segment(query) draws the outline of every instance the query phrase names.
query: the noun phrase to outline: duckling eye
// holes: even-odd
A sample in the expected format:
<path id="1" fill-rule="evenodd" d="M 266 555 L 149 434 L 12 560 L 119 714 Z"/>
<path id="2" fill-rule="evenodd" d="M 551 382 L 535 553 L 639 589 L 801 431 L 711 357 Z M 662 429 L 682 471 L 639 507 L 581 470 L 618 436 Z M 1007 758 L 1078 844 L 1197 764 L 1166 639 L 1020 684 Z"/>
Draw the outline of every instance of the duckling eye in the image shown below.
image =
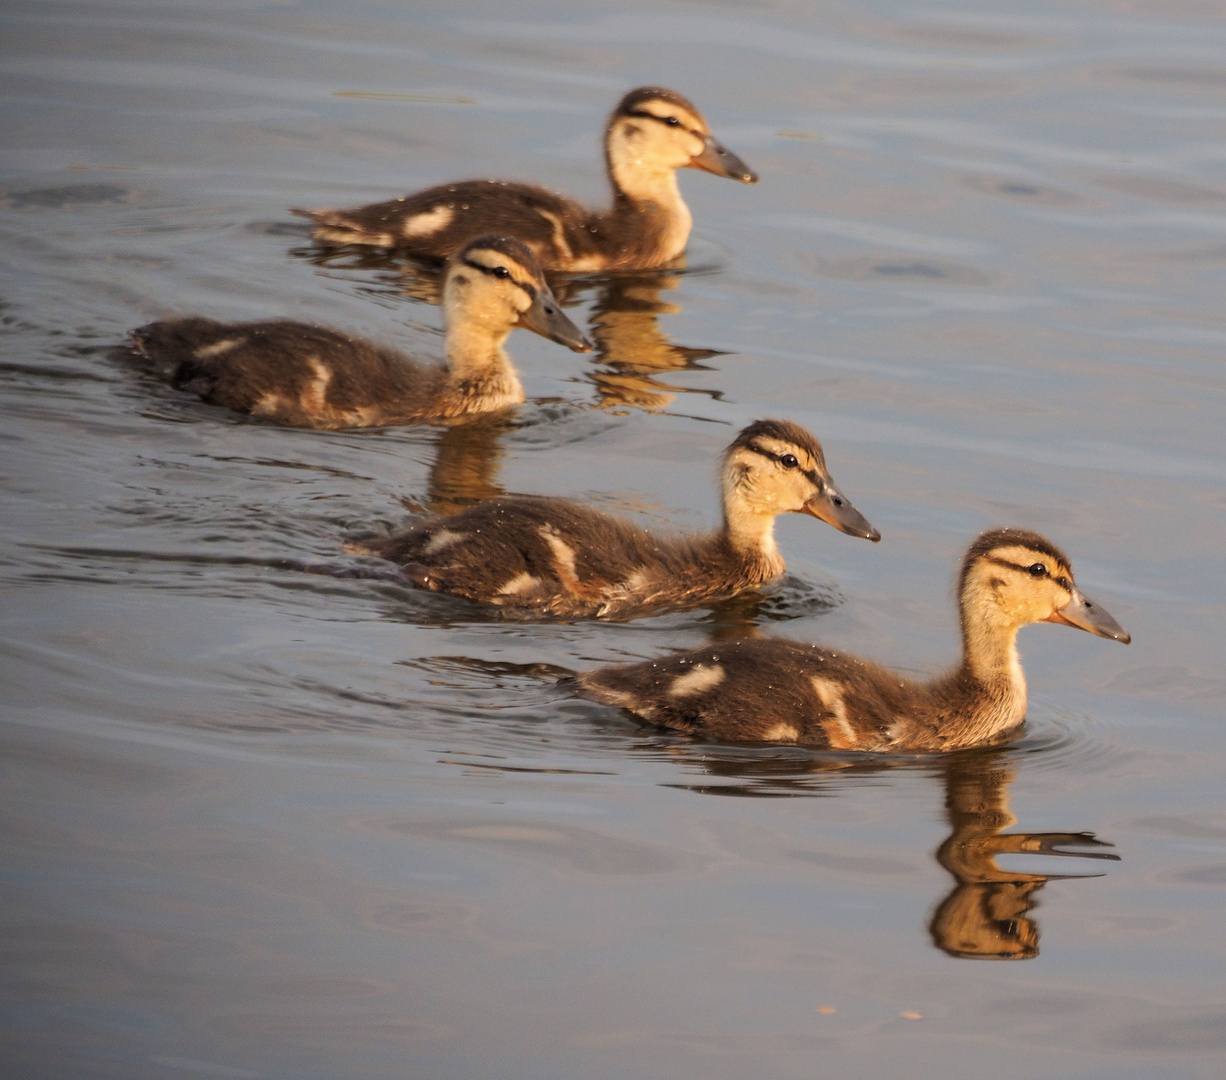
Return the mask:
<path id="1" fill-rule="evenodd" d="M 680 126 L 680 122 L 678 118 L 674 116 L 669 116 L 664 118 L 664 122 L 670 126 L 676 127 Z"/>
<path id="2" fill-rule="evenodd" d="M 509 279 L 511 276 L 510 272 L 505 266 L 495 266 L 492 271 L 494 276 L 501 279 Z"/>
<path id="3" fill-rule="evenodd" d="M 1037 562 L 1027 568 L 1029 573 L 1036 578 L 1041 578 L 1047 575 L 1048 571 L 1046 566 L 1042 563 Z"/>
<path id="4" fill-rule="evenodd" d="M 790 469 L 798 467 L 799 463 L 797 458 L 791 454 L 785 454 L 780 457 L 779 461 L 784 467 Z"/>

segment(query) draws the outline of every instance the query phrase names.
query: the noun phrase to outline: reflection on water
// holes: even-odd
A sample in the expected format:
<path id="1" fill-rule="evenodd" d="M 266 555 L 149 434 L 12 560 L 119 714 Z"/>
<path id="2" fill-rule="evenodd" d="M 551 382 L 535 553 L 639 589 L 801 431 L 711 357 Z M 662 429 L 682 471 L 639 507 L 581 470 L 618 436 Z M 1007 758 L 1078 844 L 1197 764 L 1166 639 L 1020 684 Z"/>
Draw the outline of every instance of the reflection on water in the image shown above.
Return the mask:
<path id="1" fill-rule="evenodd" d="M 596 359 L 608 369 L 592 373 L 601 405 L 608 408 L 639 408 L 651 411 L 662 410 L 687 389 L 657 380 L 660 373 L 688 370 L 707 370 L 699 361 L 723 354 L 718 350 L 686 347 L 672 343 L 659 326 L 658 315 L 680 313 L 678 302 L 661 300 L 661 292 L 677 289 L 680 280 L 677 274 L 650 273 L 607 277 L 601 282 L 598 298 L 591 311 L 591 334 L 596 346 Z M 719 397 L 718 390 L 697 391 Z"/>
<path id="2" fill-rule="evenodd" d="M 937 907 L 928 926 L 935 945 L 953 957 L 979 959 L 1029 959 L 1038 955 L 1039 927 L 1027 914 L 1035 905 L 1034 894 L 1056 875 L 1003 871 L 994 860 L 1000 854 L 1026 854 L 1119 860 L 1114 854 L 1091 849 L 1110 845 L 1089 833 L 1003 833 L 1018 821 L 1009 809 L 1008 788 L 1018 775 L 1005 750 L 966 751 L 952 756 L 943 768 L 946 813 L 952 832 L 936 851 L 936 861 L 954 877 L 957 885 Z"/>
<path id="3" fill-rule="evenodd" d="M 1139 0 L 1082 5 L 696 2 L 501 6 L 482 0 L 420 5 L 228 2 L 223 18 L 183 0 L 7 5 L 0 37 L 0 293 L 0 658 L 1 1074 L 165 1080 L 168 1076 L 609 1078 L 980 1077 L 1078 1076 L 1217 1080 L 1226 1050 L 1221 917 L 1226 877 L 1223 723 L 1222 269 L 1226 262 L 1221 122 L 1226 23 L 1212 3 Z M 556 281 L 558 296 L 598 340 L 596 363 L 519 342 L 534 399 L 503 425 L 291 432 L 227 415 L 107 360 L 103 349 L 165 314 L 317 320 L 425 356 L 438 354 L 437 275 L 375 251 L 317 251 L 289 205 L 358 205 L 455 176 L 497 173 L 599 199 L 591 120 L 625 87 L 659 79 L 700 99 L 764 173 L 753 192 L 683 179 L 695 218 L 687 269 Z M 796 619 L 789 633 L 927 669 L 951 648 L 948 565 L 967 534 L 1009 520 L 1052 534 L 1138 633 L 1117 656 L 1036 628 L 1022 643 L 1033 686 L 1030 735 L 1005 750 L 940 759 L 848 760 L 780 747 L 724 748 L 647 730 L 553 688 L 557 673 L 750 634 L 772 619 Z M 798 519 L 779 523 L 793 576 L 761 595 L 619 625 L 511 623 L 471 604 L 409 588 L 393 566 L 344 559 L 344 538 L 512 491 L 597 499 L 658 529 L 712 520 L 711 460 L 733 432 L 759 415 L 789 416 L 814 430 L 890 529 L 882 546 L 826 544 Z M 1063 882 L 1050 869 L 1064 852 L 1119 868 L 1101 881 Z M 957 957 L 1035 957 L 1034 964 L 968 964 Z"/>
<path id="4" fill-rule="evenodd" d="M 420 508 L 432 514 L 453 514 L 470 505 L 495 498 L 505 492 L 498 480 L 498 465 L 502 455 L 500 441 L 510 426 L 504 418 L 492 417 L 452 426 L 442 430 L 435 445 L 435 454 L 428 474 L 425 505 Z M 406 506 L 411 509 L 419 509 L 413 502 L 406 500 Z"/>
<path id="5" fill-rule="evenodd" d="M 800 749 L 780 748 L 751 750 L 678 744 L 666 748 L 680 763 L 719 779 L 719 783 L 690 783 L 670 785 L 701 794 L 754 798 L 783 798 L 801 795 L 835 797 L 847 791 L 849 780 L 884 776 L 895 770 L 922 770 L 944 786 L 946 816 L 951 832 L 933 854 L 938 864 L 955 878 L 955 888 L 937 904 L 928 926 L 934 945 L 951 956 L 968 959 L 1030 959 L 1039 955 L 1039 926 L 1028 914 L 1037 905 L 1034 896 L 1049 880 L 1101 875 L 1022 872 L 1003 869 L 995 861 L 998 855 L 1018 854 L 1119 861 L 1119 856 L 1096 849 L 1113 846 L 1089 832 L 1004 833 L 1018 821 L 1009 808 L 1009 786 L 1017 778 L 1016 753 L 999 748 L 958 752 L 934 765 L 929 755 L 899 761 L 884 757 L 813 756 Z"/>

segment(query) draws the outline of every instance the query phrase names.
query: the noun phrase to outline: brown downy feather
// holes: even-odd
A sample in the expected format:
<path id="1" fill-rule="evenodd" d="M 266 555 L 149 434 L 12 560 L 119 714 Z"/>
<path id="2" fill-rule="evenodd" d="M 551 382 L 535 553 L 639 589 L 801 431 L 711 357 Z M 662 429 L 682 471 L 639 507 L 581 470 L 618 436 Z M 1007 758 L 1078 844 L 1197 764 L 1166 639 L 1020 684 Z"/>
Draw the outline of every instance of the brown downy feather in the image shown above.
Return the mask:
<path id="1" fill-rule="evenodd" d="M 494 412 L 524 401 L 523 389 L 502 344 L 515 325 L 522 325 L 582 352 L 591 346 L 558 307 L 531 252 L 516 239 L 483 236 L 467 244 L 449 263 L 443 279 L 444 317 L 447 324 L 445 366 L 421 365 L 398 351 L 326 328 L 285 320 L 230 324 L 197 317 L 161 320 L 132 332 L 132 349 L 165 368 L 172 382 L 209 402 L 288 426 L 328 429 L 376 426 Z"/>
<path id="2" fill-rule="evenodd" d="M 684 251 L 692 219 L 676 185 L 675 169 L 692 166 L 749 183 L 757 182 L 755 173 L 713 139 L 700 113 L 685 97 L 663 88 L 642 87 L 627 94 L 612 113 L 605 130 L 606 170 L 615 196 L 610 210 L 592 211 L 567 198 L 535 186 L 494 180 L 471 180 L 439 185 L 404 197 L 347 210 L 327 208 L 291 211 L 315 221 L 314 237 L 322 243 L 370 245 L 400 250 L 416 258 L 444 259 L 471 237 L 486 233 L 512 234 L 526 242 L 546 270 L 574 272 L 651 268 L 669 263 Z"/>
<path id="3" fill-rule="evenodd" d="M 626 709 L 651 723 L 718 741 L 779 741 L 835 750 L 878 751 L 944 751 L 999 741 L 1024 722 L 1027 690 L 1014 643 L 1018 628 L 1034 621 L 1063 621 L 1126 642 L 1129 636 L 1103 611 L 1095 608 L 1075 589 L 1068 560 L 1047 540 L 1020 530 L 994 530 L 975 541 L 963 565 L 960 598 L 964 641 L 962 663 L 947 675 L 928 682 L 907 678 L 858 657 L 814 645 L 785 639 L 757 639 L 725 643 L 653 661 L 600 668 L 567 681 L 583 697 Z"/>
<path id="4" fill-rule="evenodd" d="M 781 512 L 820 512 L 823 519 L 854 535 L 877 539 L 876 531 L 849 505 L 829 478 L 818 442 L 801 427 L 782 421 L 758 421 L 744 430 L 723 455 L 725 526 L 703 536 L 659 536 L 626 521 L 563 499 L 536 497 L 501 498 L 449 517 L 432 519 L 386 541 L 365 545 L 362 550 L 398 562 L 417 586 L 532 614 L 565 617 L 626 617 L 670 607 L 688 607 L 731 596 L 777 578 L 785 567 L 773 540 L 773 520 Z"/>

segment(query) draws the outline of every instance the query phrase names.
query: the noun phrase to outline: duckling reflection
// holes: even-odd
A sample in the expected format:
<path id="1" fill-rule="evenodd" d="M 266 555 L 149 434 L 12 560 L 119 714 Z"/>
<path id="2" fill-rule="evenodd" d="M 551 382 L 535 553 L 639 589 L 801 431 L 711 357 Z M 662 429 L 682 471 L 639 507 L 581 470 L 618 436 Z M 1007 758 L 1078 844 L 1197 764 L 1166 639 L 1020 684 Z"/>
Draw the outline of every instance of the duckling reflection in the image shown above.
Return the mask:
<path id="1" fill-rule="evenodd" d="M 358 293 L 383 299 L 405 296 L 433 306 L 442 306 L 444 264 L 418 260 L 390 250 L 364 247 L 321 247 L 311 244 L 291 247 L 286 253 L 315 267 L 321 277 L 355 283 Z M 558 295 L 555 282 L 546 275 L 546 279 L 559 302 L 565 306 L 565 296 Z"/>
<path id="2" fill-rule="evenodd" d="M 415 512 L 425 511 L 440 515 L 455 514 L 469 506 L 496 498 L 505 492 L 497 478 L 502 455 L 501 438 L 512 427 L 504 418 L 489 417 L 442 429 L 435 445 L 435 454 L 427 480 L 427 492 L 424 504 L 405 504 Z"/>
<path id="3" fill-rule="evenodd" d="M 956 879 L 956 887 L 938 904 L 928 925 L 935 946 L 952 956 L 961 958 L 1011 960 L 1030 959 L 1038 955 L 1039 928 L 1027 914 L 1037 904 L 1033 896 L 1050 879 L 1069 876 L 1004 871 L 994 862 L 998 854 L 1019 853 L 1067 856 L 1118 861 L 1118 855 L 1099 851 L 1068 851 L 1069 847 L 1091 848 L 1111 846 L 1088 833 L 1003 833 L 1017 822 L 1008 805 L 1008 788 L 1018 774 L 1002 750 L 957 753 L 944 766 L 947 818 L 953 832 L 934 853 L 938 863 Z"/>
<path id="4" fill-rule="evenodd" d="M 661 292 L 678 288 L 680 276 L 668 272 L 610 276 L 606 279 L 591 313 L 590 333 L 595 343 L 596 358 L 609 369 L 592 373 L 602 407 L 638 408 L 657 412 L 670 405 L 678 393 L 687 392 L 689 388 L 658 382 L 653 376 L 661 372 L 706 369 L 699 361 L 723 354 L 720 350 L 686 347 L 673 344 L 659 326 L 658 315 L 680 313 L 680 305 L 662 300 Z"/>
<path id="5" fill-rule="evenodd" d="M 953 876 L 956 886 L 936 905 L 927 927 L 934 945 L 954 958 L 1022 961 L 1039 955 L 1039 926 L 1029 914 L 1036 906 L 1035 894 L 1049 881 L 1102 875 L 1039 873 L 1004 870 L 995 863 L 1000 854 L 1044 855 L 1118 861 L 1120 856 L 1099 849 L 1112 846 L 1088 832 L 1006 833 L 1018 820 L 1009 808 L 1008 789 L 1017 776 L 1016 755 L 1003 748 L 958 752 L 942 763 L 938 775 L 944 784 L 946 814 L 951 832 L 933 854 L 939 865 Z M 642 748 L 661 752 L 716 781 L 705 783 L 686 782 L 669 785 L 702 794 L 759 798 L 780 798 L 838 793 L 835 785 L 891 770 L 923 768 L 918 762 L 863 761 L 829 756 L 809 757 L 786 747 L 739 752 L 730 747 L 696 747 L 672 742 Z"/>

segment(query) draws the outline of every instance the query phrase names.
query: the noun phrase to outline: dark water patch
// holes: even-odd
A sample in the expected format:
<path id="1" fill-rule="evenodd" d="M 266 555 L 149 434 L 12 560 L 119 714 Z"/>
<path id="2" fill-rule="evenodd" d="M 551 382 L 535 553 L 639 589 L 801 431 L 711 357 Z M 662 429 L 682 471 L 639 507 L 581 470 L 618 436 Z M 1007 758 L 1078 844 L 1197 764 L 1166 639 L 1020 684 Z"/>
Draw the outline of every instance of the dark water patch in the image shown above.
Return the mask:
<path id="1" fill-rule="evenodd" d="M 484 769 L 501 773 L 517 773 L 533 775 L 617 776 L 616 771 L 538 766 L 513 765 L 505 763 L 478 762 L 458 757 L 439 759 L 439 764 L 460 766 L 467 769 Z"/>
<path id="2" fill-rule="evenodd" d="M 243 230 L 249 234 L 259 236 L 281 237 L 288 236 L 300 239 L 309 235 L 312 227 L 304 221 L 296 220 L 255 220 L 247 223 Z"/>
<path id="3" fill-rule="evenodd" d="M 1226 1012 L 1200 1009 L 1176 1009 L 1167 1008 L 1152 1010 L 1166 1015 L 1149 1018 L 1134 1018 L 1130 1024 L 1113 1031 L 1110 1045 L 1114 1048 L 1123 1048 L 1137 1053 L 1159 1052 L 1181 1055 L 1226 1052 Z"/>
<path id="4" fill-rule="evenodd" d="M 397 662 L 402 666 L 427 672 L 431 685 L 459 689 L 473 689 L 503 691 L 512 690 L 517 692 L 543 685 L 553 685 L 557 680 L 575 674 L 571 669 L 544 662 L 534 663 L 516 663 L 461 656 L 432 656 Z"/>
<path id="5" fill-rule="evenodd" d="M 11 208 L 19 209 L 30 208 L 57 209 L 96 204 L 116 204 L 130 201 L 131 193 L 130 189 L 110 184 L 97 183 L 69 185 L 52 188 L 42 188 L 8 192 L 3 198 L 4 204 Z"/>
<path id="6" fill-rule="evenodd" d="M 679 765 L 683 773 L 702 775 L 702 781 L 665 781 L 662 785 L 700 794 L 743 798 L 832 797 L 852 786 L 888 784 L 888 775 L 894 772 L 927 771 L 931 766 L 931 760 L 915 755 L 842 754 L 789 746 L 740 746 L 703 743 L 695 739 L 686 738 L 669 748 L 669 759 Z"/>
<path id="7" fill-rule="evenodd" d="M 31 383 L 44 380 L 53 383 L 90 383 L 113 384 L 114 379 L 98 372 L 79 368 L 68 369 L 46 364 L 23 364 L 10 361 L 0 360 L 0 378 L 18 385 L 24 390 L 31 390 Z"/>
<path id="8" fill-rule="evenodd" d="M 1195 867 L 1177 871 L 1170 875 L 1171 879 L 1176 882 L 1197 885 L 1226 886 L 1226 862 Z"/>
<path id="9" fill-rule="evenodd" d="M 893 282 L 901 284 L 932 285 L 956 285 L 985 287 L 997 284 L 997 276 L 981 269 L 945 260 L 918 258 L 908 255 L 891 256 L 852 256 L 833 258 L 817 258 L 810 263 L 813 272 L 819 276 L 855 282 Z"/>
<path id="10" fill-rule="evenodd" d="M 1057 206 L 1074 204 L 1080 201 L 1076 195 L 1041 182 L 1033 181 L 1012 180 L 1003 177 L 975 175 L 966 177 L 962 180 L 967 186 L 981 193 L 1026 203 Z"/>
<path id="11" fill-rule="evenodd" d="M 53 584 L 59 582 L 121 583 L 133 588 L 148 587 L 161 591 L 174 587 L 173 576 L 181 576 L 183 588 L 195 592 L 199 581 L 207 579 L 224 594 L 241 594 L 242 587 L 257 581 L 288 589 L 304 589 L 324 595 L 365 596 L 329 582 L 370 581 L 399 585 L 398 596 L 412 591 L 397 568 L 379 560 L 344 562 L 312 561 L 281 556 L 254 556 L 230 553 L 174 552 L 112 548 L 89 548 L 30 544 L 26 548 L 49 556 L 45 570 L 27 565 L 26 581 Z M 231 575 L 226 583 L 206 572 L 218 568 L 255 568 L 271 572 L 265 579 Z M 216 536 L 216 542 L 225 543 L 231 539 L 227 533 Z M 305 575 L 301 578 L 277 578 L 275 574 Z"/>
<path id="12" fill-rule="evenodd" d="M 262 469 L 299 471 L 351 481 L 362 484 L 373 483 L 376 478 L 316 462 L 308 462 L 266 457 L 254 457 L 217 454 L 201 455 L 206 460 L 224 464 L 230 463 Z M 172 468 L 172 463 L 160 462 L 152 458 L 150 463 Z"/>

